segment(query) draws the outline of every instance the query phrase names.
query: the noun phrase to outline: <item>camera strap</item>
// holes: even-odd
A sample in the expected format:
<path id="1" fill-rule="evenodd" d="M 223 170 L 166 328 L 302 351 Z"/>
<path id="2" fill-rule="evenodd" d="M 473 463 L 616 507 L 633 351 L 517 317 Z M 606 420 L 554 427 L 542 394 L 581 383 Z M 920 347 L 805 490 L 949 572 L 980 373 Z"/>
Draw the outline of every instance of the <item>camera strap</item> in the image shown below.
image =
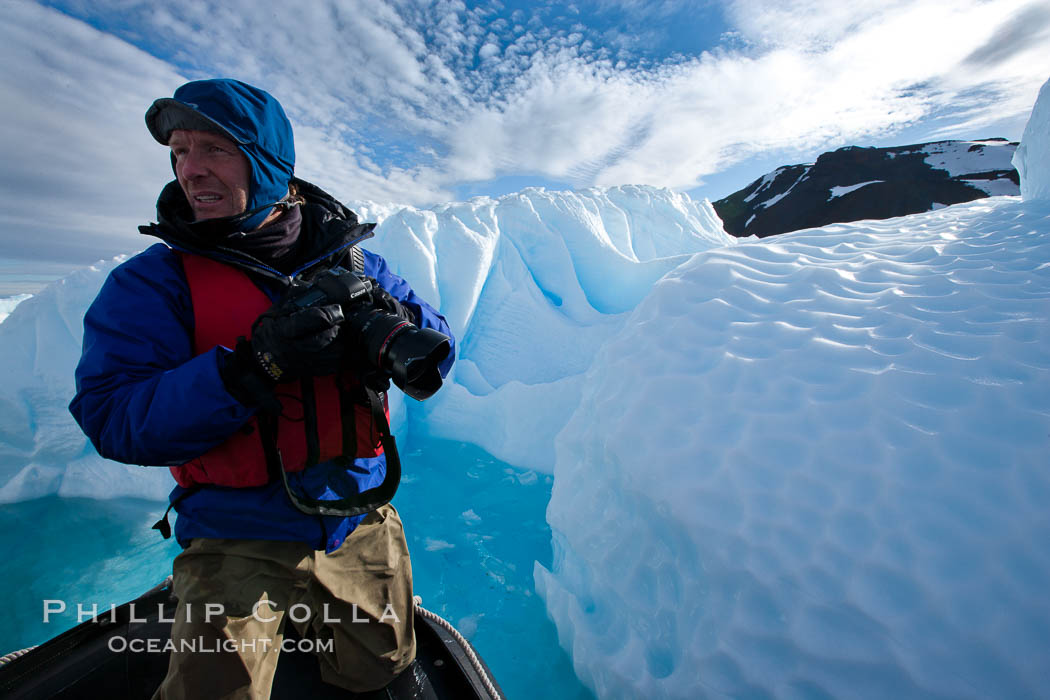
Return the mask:
<path id="1" fill-rule="evenodd" d="M 371 512 L 391 501 L 400 484 L 401 465 L 395 439 L 390 429 L 382 397 L 375 389 L 363 385 L 358 388 L 363 391 L 373 422 L 377 428 L 386 461 L 386 475 L 378 486 L 340 499 L 318 500 L 296 491 L 284 466 L 277 440 L 277 420 L 260 420 L 260 431 L 271 479 L 280 478 L 293 505 L 302 512 L 311 515 L 324 515 L 342 517 L 351 517 Z M 319 449 L 317 442 L 318 430 L 312 378 L 306 378 L 303 383 L 304 415 L 308 447 L 307 469 L 317 464 Z M 339 459 L 351 465 L 356 446 L 353 410 L 347 393 L 341 385 L 344 443 L 344 456 Z M 364 275 L 364 254 L 359 245 L 352 245 L 348 252 L 352 271 L 359 275 Z"/>
<path id="2" fill-rule="evenodd" d="M 287 493 L 293 505 L 302 512 L 311 515 L 350 517 L 369 513 L 388 503 L 394 496 L 399 486 L 401 477 L 401 465 L 395 439 L 391 431 L 385 412 L 382 397 L 372 388 L 364 387 L 373 422 L 377 426 L 386 461 L 386 473 L 383 480 L 378 486 L 340 499 L 324 500 L 315 499 L 296 491 L 285 469 L 276 438 L 276 421 L 261 421 L 260 426 L 267 459 L 271 473 L 275 471 L 279 473 Z M 343 456 L 342 460 L 352 463 L 352 456 Z"/>
<path id="3" fill-rule="evenodd" d="M 364 254 L 359 245 L 353 245 L 349 251 L 351 266 L 351 270 L 356 274 L 360 276 L 364 276 Z"/>

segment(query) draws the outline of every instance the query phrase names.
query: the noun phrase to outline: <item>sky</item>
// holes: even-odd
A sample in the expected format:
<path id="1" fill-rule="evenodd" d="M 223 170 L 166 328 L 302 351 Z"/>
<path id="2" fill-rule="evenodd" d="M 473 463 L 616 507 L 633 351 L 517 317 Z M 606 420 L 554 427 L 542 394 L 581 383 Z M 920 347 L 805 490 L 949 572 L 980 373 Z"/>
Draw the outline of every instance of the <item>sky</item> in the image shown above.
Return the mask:
<path id="1" fill-rule="evenodd" d="M 282 101 L 296 131 L 297 173 L 343 200 L 426 206 L 483 195 L 495 197 L 533 185 L 562 190 L 628 184 L 654 185 L 714 200 L 727 195 L 779 165 L 811 161 L 822 152 L 847 145 L 883 146 L 949 138 L 1019 138 L 1040 86 L 1050 75 L 1050 1 L 1032 0 L 786 0 L 597 0 L 586 2 L 335 1 L 197 0 L 159 4 L 134 0 L 74 0 L 42 3 L 6 0 L 0 22 L 0 101 L 4 105 L 0 183 L 7 204 L 0 216 L 0 259 L 84 264 L 149 244 L 135 229 L 153 218 L 157 193 L 172 174 L 163 147 L 151 140 L 142 122 L 148 105 L 190 79 L 231 76 L 262 87 Z"/>

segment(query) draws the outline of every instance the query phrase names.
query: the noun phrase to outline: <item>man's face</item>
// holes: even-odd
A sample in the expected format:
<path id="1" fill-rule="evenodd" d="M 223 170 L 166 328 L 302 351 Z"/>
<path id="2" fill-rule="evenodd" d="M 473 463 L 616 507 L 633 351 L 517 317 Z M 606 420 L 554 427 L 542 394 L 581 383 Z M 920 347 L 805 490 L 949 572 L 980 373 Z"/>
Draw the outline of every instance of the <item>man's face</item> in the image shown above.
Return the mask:
<path id="1" fill-rule="evenodd" d="M 193 210 L 196 220 L 201 220 L 235 215 L 246 212 L 250 185 L 250 165 L 247 158 L 232 141 L 216 133 L 194 130 L 173 130 L 168 144 L 175 159 L 175 170 L 177 179 Z"/>

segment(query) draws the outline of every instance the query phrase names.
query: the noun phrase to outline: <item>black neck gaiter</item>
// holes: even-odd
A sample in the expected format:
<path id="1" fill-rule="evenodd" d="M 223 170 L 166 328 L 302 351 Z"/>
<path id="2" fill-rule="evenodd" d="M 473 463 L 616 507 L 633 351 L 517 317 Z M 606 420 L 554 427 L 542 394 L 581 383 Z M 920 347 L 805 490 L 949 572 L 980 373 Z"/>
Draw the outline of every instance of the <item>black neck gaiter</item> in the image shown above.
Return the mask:
<path id="1" fill-rule="evenodd" d="M 296 205 L 291 207 L 273 222 L 253 231 L 234 234 L 228 245 L 277 270 L 286 275 L 294 270 L 299 262 L 297 253 L 302 222 L 300 206 Z"/>

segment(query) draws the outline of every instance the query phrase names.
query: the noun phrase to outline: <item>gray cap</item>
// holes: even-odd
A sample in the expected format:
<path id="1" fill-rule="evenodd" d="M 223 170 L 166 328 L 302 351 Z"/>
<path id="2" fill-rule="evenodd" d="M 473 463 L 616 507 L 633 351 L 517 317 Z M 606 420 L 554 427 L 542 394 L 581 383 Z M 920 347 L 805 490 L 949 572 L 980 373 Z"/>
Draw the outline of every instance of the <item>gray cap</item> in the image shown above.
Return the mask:
<path id="1" fill-rule="evenodd" d="M 168 145 L 172 131 L 179 129 L 206 131 L 216 133 L 238 144 L 246 144 L 250 141 L 239 138 L 217 122 L 194 108 L 196 106 L 185 103 L 173 98 L 160 98 L 154 102 L 147 112 L 145 118 L 148 129 L 154 138 L 163 145 Z"/>

